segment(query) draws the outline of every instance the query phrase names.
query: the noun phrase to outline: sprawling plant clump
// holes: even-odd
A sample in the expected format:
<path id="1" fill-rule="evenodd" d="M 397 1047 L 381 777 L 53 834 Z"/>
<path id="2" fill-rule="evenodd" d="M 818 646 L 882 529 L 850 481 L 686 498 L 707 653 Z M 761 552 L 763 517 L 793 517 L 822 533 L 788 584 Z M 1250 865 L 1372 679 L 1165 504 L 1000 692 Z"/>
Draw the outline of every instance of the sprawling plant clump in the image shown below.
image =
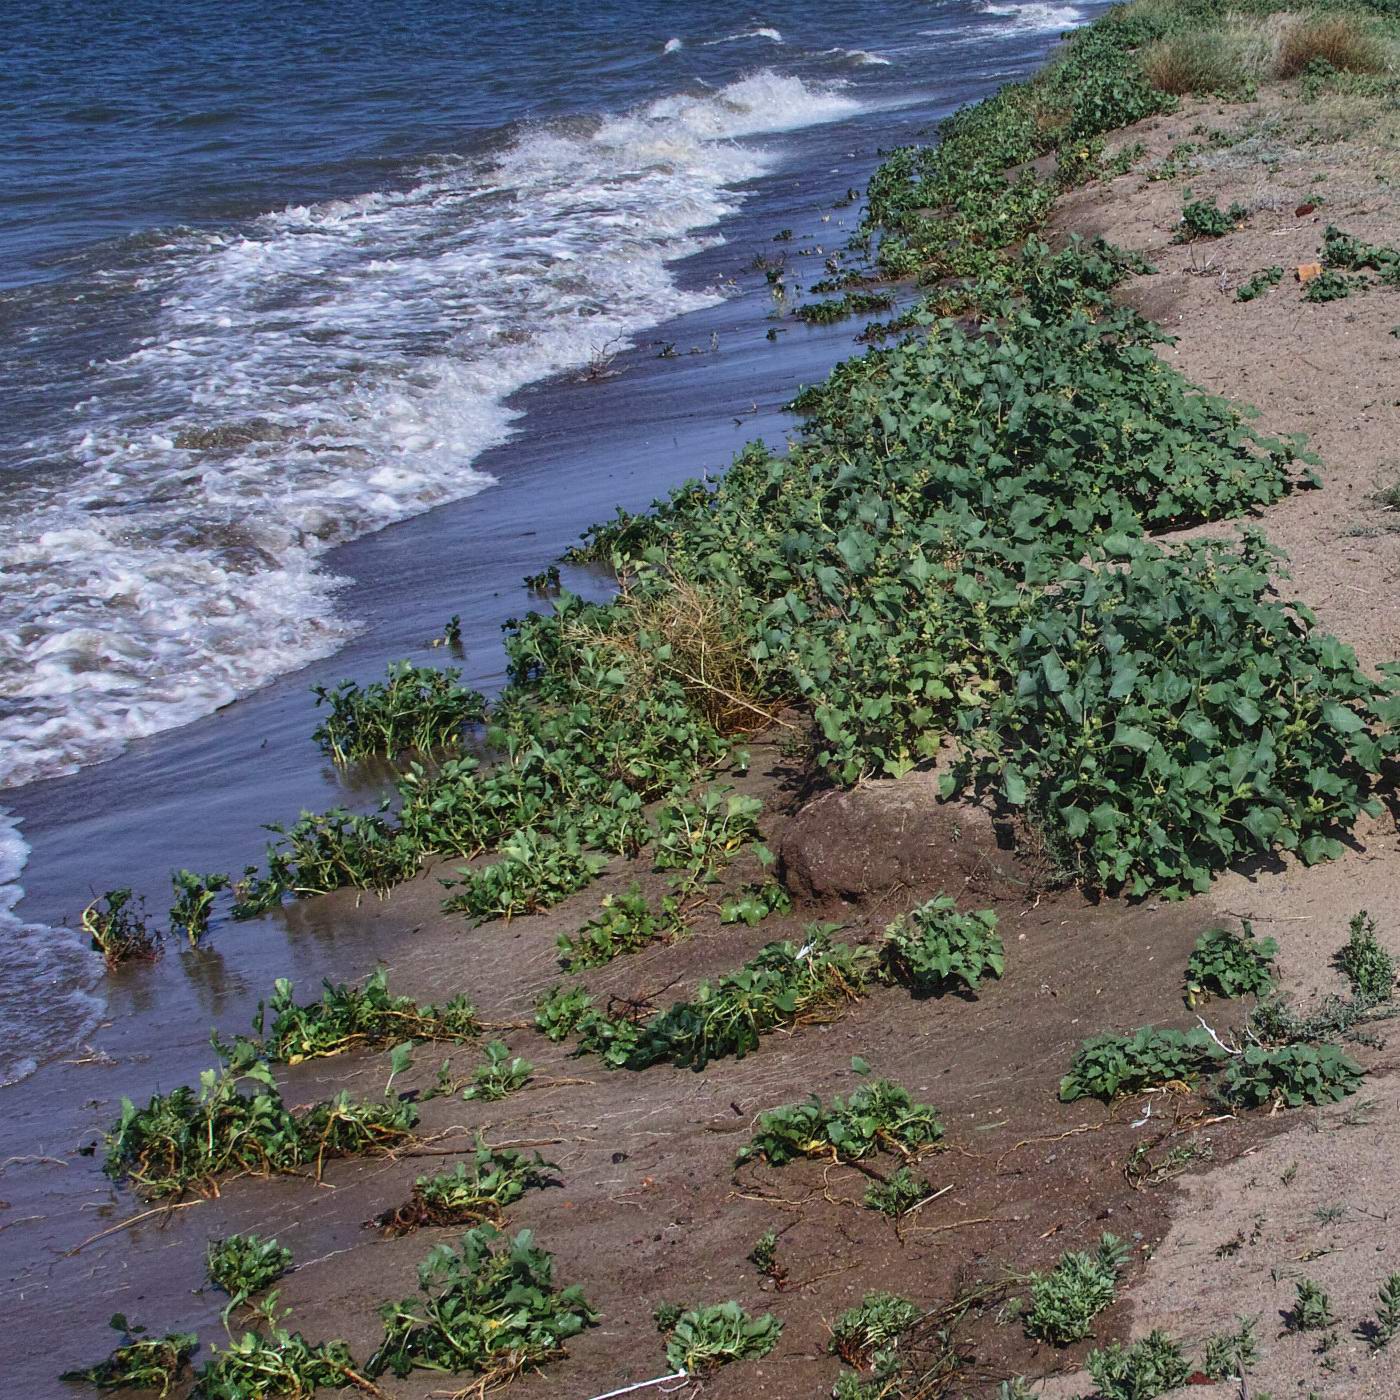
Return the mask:
<path id="1" fill-rule="evenodd" d="M 492 1149 L 479 1136 L 472 1160 L 460 1162 L 452 1170 L 419 1177 L 408 1200 L 375 1221 L 389 1235 L 401 1235 L 425 1226 L 477 1225 L 485 1221 L 499 1225 L 504 1209 L 519 1200 L 527 1191 L 549 1185 L 557 1168 L 535 1153 L 529 1157 L 510 1149 Z"/>
<path id="2" fill-rule="evenodd" d="M 531 1232 L 524 1230 L 498 1248 L 499 1232 L 487 1224 L 466 1232 L 456 1249 L 442 1244 L 432 1250 L 419 1268 L 419 1295 L 381 1308 L 385 1337 L 366 1365 L 366 1374 L 375 1378 L 387 1370 L 402 1378 L 416 1368 L 445 1372 L 475 1371 L 489 1383 L 502 1382 L 527 1367 L 536 1366 L 563 1354 L 565 1342 L 598 1320 L 578 1285 L 555 1288 L 552 1256 L 536 1247 Z"/>
<path id="3" fill-rule="evenodd" d="M 358 988 L 324 982 L 320 1001 L 300 1004 L 294 1000 L 294 984 L 288 979 L 276 979 L 271 1000 L 259 1003 L 253 1022 L 254 1038 L 236 1037 L 232 1048 L 216 1045 L 226 1057 L 243 1062 L 251 1058 L 295 1064 L 303 1060 L 334 1055 L 353 1048 L 374 1047 L 414 1040 L 464 1041 L 475 1037 L 480 1029 L 475 1008 L 465 997 L 457 997 L 439 1005 L 417 1003 L 411 997 L 390 995 L 385 971 L 379 968 Z"/>
<path id="4" fill-rule="evenodd" d="M 1067 1102 L 1084 1097 L 1096 1097 L 1108 1102 L 1117 1096 L 1172 1083 L 1192 1083 L 1201 1073 L 1218 1067 L 1227 1054 L 1205 1030 L 1197 1028 L 1186 1032 L 1143 1027 L 1130 1036 L 1103 1035 L 1086 1040 L 1060 1085 L 1060 1098 Z"/>
<path id="5" fill-rule="evenodd" d="M 346 1092 L 296 1113 L 285 1106 L 267 1063 L 259 1062 L 236 1069 L 208 1070 L 202 1073 L 198 1092 L 187 1085 L 153 1097 L 143 1109 L 124 1097 L 120 1118 L 107 1135 L 104 1168 L 112 1178 L 129 1178 L 146 1197 L 162 1197 L 191 1189 L 215 1194 L 219 1177 L 238 1173 L 263 1174 L 310 1171 L 318 1176 L 324 1159 L 385 1149 L 407 1138 L 417 1121 L 416 1110 L 408 1102 L 369 1103 L 353 1101 Z M 245 1079 L 252 1086 L 249 1094 L 238 1087 Z"/>
<path id="6" fill-rule="evenodd" d="M 424 752 L 458 744 L 466 725 L 484 719 L 485 699 L 477 692 L 461 686 L 459 670 L 414 666 L 407 661 L 390 665 L 385 681 L 363 685 L 347 680 L 334 687 L 313 687 L 317 705 L 327 704 L 330 713 L 312 735 L 321 748 L 339 763 L 374 756 L 391 758 L 408 749 Z"/>
<path id="7" fill-rule="evenodd" d="M 1193 1004 L 1200 998 L 1213 995 L 1234 998 L 1250 995 L 1260 997 L 1267 995 L 1274 986 L 1273 961 L 1279 948 L 1273 938 L 1256 939 L 1250 922 L 1244 921 L 1242 932 L 1237 933 L 1221 928 L 1209 929 L 1199 937 L 1187 963 L 1186 974 L 1187 1003 Z"/>
<path id="8" fill-rule="evenodd" d="M 123 1313 L 112 1315 L 109 1325 L 121 1335 L 122 1341 L 106 1359 L 87 1368 L 63 1373 L 60 1380 L 86 1382 L 101 1390 L 141 1389 L 158 1392 L 164 1398 L 179 1380 L 199 1344 L 195 1333 L 176 1333 L 157 1338 L 145 1337 L 146 1328 L 129 1322 Z"/>
<path id="9" fill-rule="evenodd" d="M 931 995 L 943 992 L 959 983 L 968 991 L 976 991 L 985 975 L 1000 978 L 1004 969 L 1004 947 L 997 930 L 997 915 L 990 910 L 959 913 L 955 899 L 940 895 L 888 925 L 881 954 L 890 976 L 920 994 Z"/>
<path id="10" fill-rule="evenodd" d="M 783 1106 L 761 1114 L 753 1139 L 739 1152 L 739 1160 L 760 1159 L 776 1167 L 802 1157 L 828 1157 L 840 1161 L 858 1160 L 877 1150 L 893 1151 L 908 1156 L 939 1141 L 944 1131 L 934 1108 L 914 1101 L 906 1089 L 888 1080 L 877 1080 L 856 1089 L 845 1101 L 837 1095 L 826 1107 L 816 1095 L 802 1103 Z"/>
<path id="11" fill-rule="evenodd" d="M 1104 1233 L 1095 1252 L 1071 1251 L 1064 1252 L 1053 1272 L 1031 1275 L 1031 1305 L 1025 1316 L 1025 1329 L 1029 1335 L 1063 1346 L 1090 1336 L 1093 1318 L 1114 1300 L 1118 1278 L 1128 1255 L 1127 1246 L 1113 1235 Z"/>

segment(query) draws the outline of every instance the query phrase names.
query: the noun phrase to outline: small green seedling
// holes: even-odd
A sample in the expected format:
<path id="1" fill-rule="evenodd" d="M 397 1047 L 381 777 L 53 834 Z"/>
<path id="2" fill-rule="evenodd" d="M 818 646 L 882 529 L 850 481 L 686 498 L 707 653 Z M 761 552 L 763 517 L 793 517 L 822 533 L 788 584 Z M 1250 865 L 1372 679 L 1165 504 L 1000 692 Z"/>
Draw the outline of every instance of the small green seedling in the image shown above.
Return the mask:
<path id="1" fill-rule="evenodd" d="M 890 1292 L 872 1291 L 866 1293 L 860 1304 L 844 1311 L 834 1323 L 828 1349 L 852 1367 L 883 1370 L 891 1352 L 899 1337 L 923 1315 L 922 1309 L 908 1299 Z"/>
<path id="2" fill-rule="evenodd" d="M 124 1314 L 116 1313 L 108 1324 L 122 1336 L 122 1343 L 104 1360 L 88 1368 L 62 1373 L 61 1380 L 86 1382 L 101 1390 L 138 1389 L 155 1391 L 164 1398 L 179 1380 L 199 1344 L 195 1333 L 172 1333 L 159 1338 L 144 1338 L 146 1328 L 129 1322 Z"/>
<path id="3" fill-rule="evenodd" d="M 1255 299 L 1280 283 L 1284 269 L 1280 266 L 1272 266 L 1256 273 L 1238 287 L 1235 298 L 1239 302 L 1247 302 Z"/>
<path id="4" fill-rule="evenodd" d="M 1154 1330 L 1146 1337 L 1126 1347 L 1116 1342 L 1090 1352 L 1085 1363 L 1103 1400 L 1152 1400 L 1183 1385 L 1191 1373 L 1191 1368 L 1178 1343 L 1162 1331 Z"/>
<path id="5" fill-rule="evenodd" d="M 1113 1301 L 1119 1275 L 1127 1259 L 1128 1247 L 1114 1235 L 1104 1233 L 1095 1252 L 1066 1251 L 1052 1273 L 1030 1275 L 1031 1305 L 1025 1314 L 1024 1325 L 1028 1335 L 1062 1347 L 1090 1336 L 1093 1318 Z"/>
<path id="6" fill-rule="evenodd" d="M 1320 1284 L 1306 1277 L 1297 1280 L 1295 1302 L 1286 1319 L 1289 1330 L 1294 1331 L 1322 1330 L 1335 1324 L 1336 1318 L 1332 1310 L 1330 1296 Z"/>
<path id="7" fill-rule="evenodd" d="M 771 1229 L 760 1235 L 746 1257 L 749 1262 L 753 1264 L 760 1275 L 771 1279 L 781 1288 L 787 1276 L 787 1269 L 778 1262 L 777 1255 L 778 1235 Z"/>
<path id="8" fill-rule="evenodd" d="M 1272 938 L 1256 939 L 1251 925 L 1245 920 L 1242 933 L 1237 934 L 1221 927 L 1208 930 L 1199 937 L 1187 963 L 1186 974 L 1186 998 L 1189 1006 L 1208 996 L 1215 995 L 1233 999 L 1248 995 L 1262 997 L 1272 990 L 1274 983 L 1272 964 L 1278 950 L 1276 941 Z"/>
<path id="9" fill-rule="evenodd" d="M 875 1210 L 893 1219 L 898 1219 L 929 1197 L 934 1189 L 925 1178 L 916 1175 L 907 1167 L 902 1167 L 885 1182 L 872 1182 L 864 1194 L 863 1203 L 867 1208 Z"/>
<path id="10" fill-rule="evenodd" d="M 475 1069 L 472 1083 L 463 1092 L 463 1099 L 485 1102 L 498 1101 L 523 1087 L 528 1081 L 533 1071 L 533 1064 L 522 1057 L 514 1056 L 504 1042 L 492 1041 L 485 1046 L 486 1061 Z"/>
<path id="11" fill-rule="evenodd" d="M 1378 1292 L 1378 1305 L 1375 1322 L 1371 1331 L 1371 1345 L 1374 1350 L 1380 1350 L 1387 1346 L 1400 1329 L 1400 1272 L 1388 1276 Z"/>
<path id="12" fill-rule="evenodd" d="M 1336 963 L 1350 984 L 1355 1001 L 1368 1007 L 1389 1000 L 1393 995 L 1396 979 L 1395 958 L 1377 941 L 1375 920 L 1363 909 L 1351 919 L 1349 940 L 1336 955 Z"/>
<path id="13" fill-rule="evenodd" d="M 1215 1333 L 1206 1340 L 1201 1370 L 1211 1379 L 1218 1381 L 1242 1375 L 1259 1361 L 1259 1351 L 1255 1332 L 1256 1318 L 1240 1317 L 1235 1331 Z"/>
<path id="14" fill-rule="evenodd" d="M 210 1282 L 228 1295 L 229 1301 L 222 1313 L 225 1323 L 235 1308 L 266 1288 L 293 1267 L 293 1253 L 274 1239 L 264 1239 L 255 1234 L 235 1235 L 209 1243 L 206 1250 L 206 1270 Z"/>
<path id="15" fill-rule="evenodd" d="M 772 1351 L 780 1336 L 784 1324 L 770 1314 L 752 1317 L 733 1300 L 681 1312 L 670 1327 L 666 1347 L 666 1359 L 673 1369 L 689 1376 L 702 1376 L 724 1365 L 741 1360 L 762 1358 Z"/>

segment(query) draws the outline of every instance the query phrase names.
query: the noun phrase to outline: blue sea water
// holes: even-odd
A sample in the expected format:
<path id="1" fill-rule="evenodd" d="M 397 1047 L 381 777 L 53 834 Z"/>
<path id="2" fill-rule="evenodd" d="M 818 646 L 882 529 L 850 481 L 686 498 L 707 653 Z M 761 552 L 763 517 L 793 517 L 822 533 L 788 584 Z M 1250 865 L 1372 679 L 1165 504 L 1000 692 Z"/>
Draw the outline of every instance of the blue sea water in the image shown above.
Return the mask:
<path id="1" fill-rule="evenodd" d="M 983 0 L 851 0 L 843 6 L 703 0 L 680 4 L 328 0 L 51 0 L 8 11 L 0 96 L 0 358 L 0 794 L 116 756 L 131 743 L 197 719 L 344 644 L 358 624 L 324 558 L 335 545 L 496 485 L 479 460 L 522 427 L 513 397 L 525 386 L 579 369 L 676 315 L 718 304 L 731 289 L 677 280 L 678 262 L 724 240 L 726 224 L 772 173 L 840 149 L 848 125 L 883 110 L 946 111 L 1026 69 L 1096 6 Z M 22 1074 L 92 1019 L 70 964 L 88 954 L 16 914 L 26 846 L 0 810 L 0 912 L 14 1005 L 0 1004 L 0 1081 Z"/>

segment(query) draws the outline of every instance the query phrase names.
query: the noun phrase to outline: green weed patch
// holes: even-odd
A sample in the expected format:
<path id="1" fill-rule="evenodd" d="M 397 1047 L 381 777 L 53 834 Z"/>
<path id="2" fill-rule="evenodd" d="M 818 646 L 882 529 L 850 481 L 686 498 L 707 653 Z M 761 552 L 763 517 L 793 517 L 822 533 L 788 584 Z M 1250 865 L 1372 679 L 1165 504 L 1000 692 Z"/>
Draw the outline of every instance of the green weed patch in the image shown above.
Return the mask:
<path id="1" fill-rule="evenodd" d="M 1064 1253 L 1053 1271 L 1045 1274 L 1032 1274 L 1030 1280 L 1030 1306 L 1025 1315 L 1024 1326 L 1028 1335 L 1061 1346 L 1082 1340 L 1091 1334 L 1093 1319 L 1114 1300 L 1118 1278 L 1127 1258 L 1127 1246 L 1111 1234 L 1104 1233 L 1095 1252 L 1069 1251 Z"/>
<path id="2" fill-rule="evenodd" d="M 366 1389 L 347 1344 L 340 1339 L 312 1345 L 299 1333 L 274 1325 L 268 1332 L 247 1331 L 224 1346 L 213 1348 L 211 1358 L 199 1372 L 190 1400 L 261 1400 L 265 1397 L 288 1397 L 292 1400 L 309 1400 L 318 1388 L 338 1389 L 353 1385 Z"/>
<path id="3" fill-rule="evenodd" d="M 218 1180 L 229 1175 L 309 1172 L 319 1179 L 322 1163 L 330 1158 L 385 1149 L 405 1140 L 418 1120 L 414 1106 L 403 1101 L 382 1104 L 355 1102 L 345 1092 L 297 1113 L 286 1108 L 267 1064 L 260 1062 L 238 1069 L 205 1070 L 198 1090 L 184 1085 L 167 1094 L 156 1094 L 143 1109 L 124 1097 L 120 1119 L 107 1134 L 104 1170 L 115 1179 L 128 1178 L 143 1196 L 160 1197 L 192 1190 L 215 1194 Z M 245 1080 L 252 1088 L 247 1094 L 239 1086 Z"/>
<path id="4" fill-rule="evenodd" d="M 229 1296 L 223 1315 L 226 1322 L 234 1309 L 268 1286 L 293 1267 L 293 1253 L 274 1239 L 265 1239 L 255 1234 L 242 1235 L 236 1234 L 210 1243 L 206 1247 L 206 1271 L 210 1282 Z"/>
<path id="5" fill-rule="evenodd" d="M 759 1359 L 771 1352 L 782 1332 L 783 1323 L 769 1313 L 754 1318 L 736 1302 L 729 1301 L 681 1312 L 669 1327 L 666 1342 L 666 1360 L 673 1369 L 689 1376 L 702 1376 L 724 1365 L 744 1359 Z"/>
<path id="6" fill-rule="evenodd" d="M 997 932 L 997 917 L 991 910 L 960 913 L 953 898 L 939 896 L 894 921 L 887 929 L 881 955 L 890 977 L 920 995 L 937 995 L 959 984 L 968 991 L 976 991 L 985 975 L 1000 978 L 1004 970 L 1004 946 Z"/>
<path id="7" fill-rule="evenodd" d="M 844 1100 L 837 1095 L 827 1106 L 815 1095 L 805 1102 L 783 1106 L 761 1114 L 756 1132 L 739 1154 L 738 1161 L 761 1160 L 779 1167 L 799 1158 L 829 1157 L 836 1161 L 856 1161 L 880 1149 L 910 1156 L 938 1142 L 944 1131 L 935 1109 L 914 1101 L 906 1089 L 888 1080 L 877 1080 L 856 1089 Z"/>
<path id="8" fill-rule="evenodd" d="M 501 1383 L 528 1367 L 537 1367 L 563 1354 L 565 1343 L 598 1320 L 578 1285 L 555 1288 L 553 1256 L 535 1246 L 532 1233 L 524 1230 L 507 1242 L 489 1224 L 467 1231 L 456 1248 L 442 1244 L 432 1250 L 419 1268 L 419 1295 L 382 1307 L 385 1337 L 365 1366 L 371 1379 L 389 1371 L 402 1378 L 415 1369 L 477 1373 L 486 1385 Z"/>
<path id="9" fill-rule="evenodd" d="M 1174 1083 L 1193 1084 L 1200 1074 L 1218 1068 L 1226 1054 L 1203 1028 L 1184 1031 L 1143 1027 L 1130 1036 L 1104 1035 L 1086 1040 L 1061 1083 L 1059 1097 L 1066 1102 L 1091 1096 L 1107 1102 L 1119 1096 Z"/>
<path id="10" fill-rule="evenodd" d="M 1127 1346 L 1113 1341 L 1107 1347 L 1090 1351 L 1085 1365 L 1104 1400 L 1152 1400 L 1185 1384 L 1192 1369 L 1179 1344 L 1166 1333 L 1156 1329 L 1146 1337 Z"/>
<path id="11" fill-rule="evenodd" d="M 1236 998 L 1248 995 L 1263 997 L 1274 987 L 1273 961 L 1277 954 L 1277 943 L 1272 938 L 1256 939 L 1251 925 L 1245 920 L 1241 934 L 1218 928 L 1208 930 L 1199 937 L 1187 963 L 1186 974 L 1186 998 L 1189 1005 L 1205 997 L 1215 995 L 1227 998 Z"/>
<path id="12" fill-rule="evenodd" d="M 1226 1100 L 1244 1107 L 1321 1105 L 1338 1101 L 1354 1093 L 1360 1085 L 1363 1073 L 1359 1066 L 1335 1046 L 1294 1044 L 1273 1048 L 1251 1045 L 1230 1060 L 1225 1072 L 1222 1088 Z"/>
<path id="13" fill-rule="evenodd" d="M 522 1198 L 527 1191 L 553 1184 L 556 1167 L 535 1153 L 529 1157 L 510 1149 L 492 1149 L 479 1137 L 471 1160 L 458 1163 L 452 1170 L 419 1177 L 408 1200 L 377 1218 L 376 1223 L 387 1235 L 402 1235 L 424 1227 L 473 1226 L 486 1222 L 498 1225 L 506 1208 Z"/>
<path id="14" fill-rule="evenodd" d="M 584 925 L 576 935 L 560 935 L 557 941 L 560 965 L 567 971 L 578 971 L 603 965 L 620 955 L 640 951 L 654 942 L 675 937 L 682 927 L 675 899 L 669 896 L 663 898 L 658 914 L 635 882 L 626 892 L 603 897 L 600 913 Z"/>
<path id="15" fill-rule="evenodd" d="M 332 688 L 314 686 L 315 704 L 328 706 L 329 714 L 312 736 L 316 743 L 339 763 L 375 756 L 393 758 L 410 749 L 421 753 L 458 744 L 467 725 L 481 721 L 485 715 L 485 700 L 479 693 L 461 686 L 459 670 L 417 667 L 405 662 L 389 665 L 386 681 L 363 685 L 347 680 Z"/>

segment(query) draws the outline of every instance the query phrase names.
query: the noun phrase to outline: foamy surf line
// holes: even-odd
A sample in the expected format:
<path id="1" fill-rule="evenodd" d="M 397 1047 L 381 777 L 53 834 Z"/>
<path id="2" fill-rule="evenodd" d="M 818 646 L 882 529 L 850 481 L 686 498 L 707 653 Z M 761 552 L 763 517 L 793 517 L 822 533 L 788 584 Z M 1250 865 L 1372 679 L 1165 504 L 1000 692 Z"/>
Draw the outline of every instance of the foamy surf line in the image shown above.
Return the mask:
<path id="1" fill-rule="evenodd" d="M 718 290 L 679 291 L 667 265 L 714 242 L 714 227 L 741 203 L 736 187 L 772 168 L 775 152 L 736 141 L 844 117 L 858 105 L 839 92 L 765 70 L 707 95 L 675 95 L 587 128 L 531 130 L 494 159 L 442 160 L 408 189 L 268 214 L 240 232 L 180 233 L 157 251 L 136 290 L 159 297 L 157 320 L 136 353 L 95 368 L 77 433 L 28 444 L 33 468 L 0 522 L 0 569 L 23 582 L 0 592 L 0 789 L 115 755 L 130 741 L 198 718 L 275 676 L 335 650 L 354 628 L 334 607 L 338 581 L 318 563 L 328 548 L 493 484 L 473 463 L 514 431 L 508 396 L 527 384 L 584 366 L 602 345 L 616 345 L 671 316 L 719 301 Z"/>

